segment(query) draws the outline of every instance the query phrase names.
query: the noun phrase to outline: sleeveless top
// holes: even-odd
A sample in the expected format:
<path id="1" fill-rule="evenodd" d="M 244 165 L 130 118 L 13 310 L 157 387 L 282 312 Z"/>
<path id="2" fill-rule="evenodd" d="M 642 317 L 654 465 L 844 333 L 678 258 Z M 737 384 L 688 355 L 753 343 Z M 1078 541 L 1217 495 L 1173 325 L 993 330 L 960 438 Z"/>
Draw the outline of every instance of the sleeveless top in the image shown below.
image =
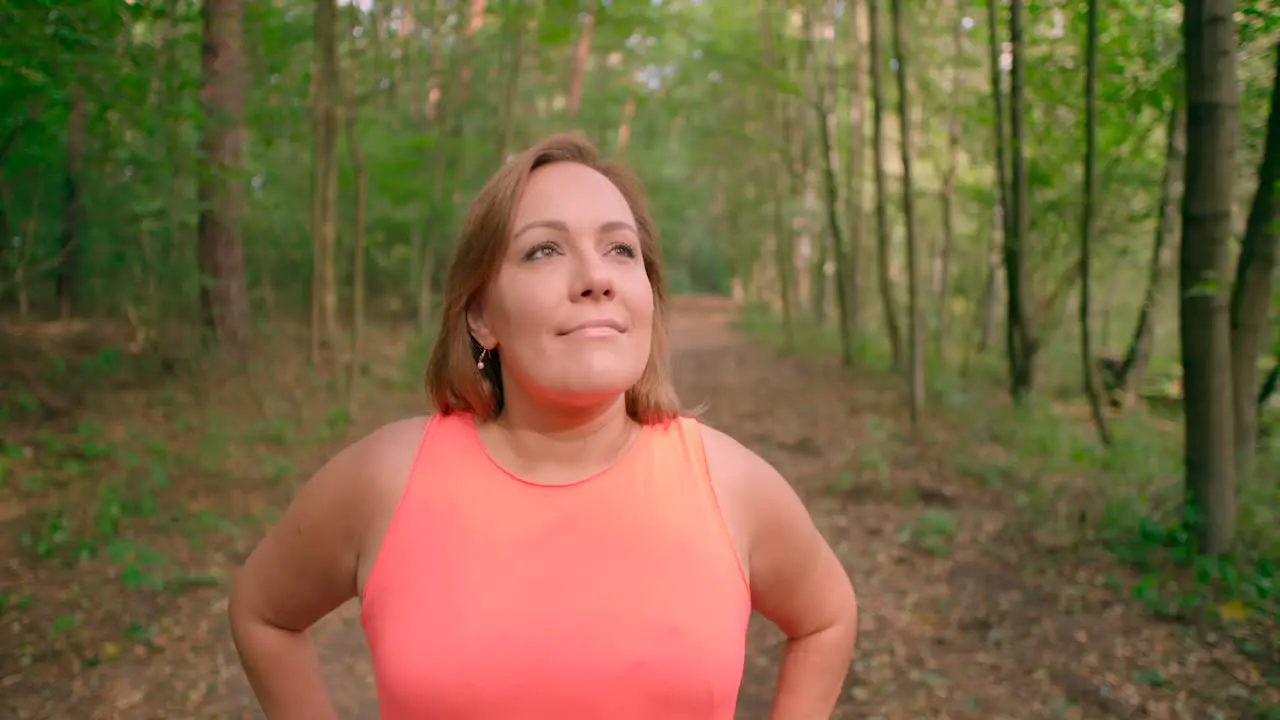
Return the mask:
<path id="1" fill-rule="evenodd" d="M 711 485 L 698 422 L 688 417 L 645 427 L 612 468 L 573 484 L 552 487 L 524 481 L 499 467 L 484 449 L 470 414 L 430 417 L 411 472 L 365 586 L 360 618 L 371 650 L 381 716 L 384 720 L 657 720 L 732 720 L 742 674 L 750 606 L 749 588 Z"/>

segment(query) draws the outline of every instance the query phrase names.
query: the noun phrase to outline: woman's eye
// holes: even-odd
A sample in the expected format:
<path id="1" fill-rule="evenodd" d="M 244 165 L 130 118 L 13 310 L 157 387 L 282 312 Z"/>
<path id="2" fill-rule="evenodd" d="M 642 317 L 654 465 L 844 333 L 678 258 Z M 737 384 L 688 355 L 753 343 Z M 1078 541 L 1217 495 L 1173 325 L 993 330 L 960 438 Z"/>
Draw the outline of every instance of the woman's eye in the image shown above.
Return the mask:
<path id="1" fill-rule="evenodd" d="M 525 256 L 525 260 L 533 260 L 543 258 L 555 253 L 556 249 L 554 245 L 550 243 L 542 243 L 535 246 L 528 251 Z"/>
<path id="2" fill-rule="evenodd" d="M 610 251 L 611 253 L 615 253 L 630 258 L 635 258 L 637 254 L 636 248 L 631 244 L 623 242 L 618 242 L 611 246 Z"/>

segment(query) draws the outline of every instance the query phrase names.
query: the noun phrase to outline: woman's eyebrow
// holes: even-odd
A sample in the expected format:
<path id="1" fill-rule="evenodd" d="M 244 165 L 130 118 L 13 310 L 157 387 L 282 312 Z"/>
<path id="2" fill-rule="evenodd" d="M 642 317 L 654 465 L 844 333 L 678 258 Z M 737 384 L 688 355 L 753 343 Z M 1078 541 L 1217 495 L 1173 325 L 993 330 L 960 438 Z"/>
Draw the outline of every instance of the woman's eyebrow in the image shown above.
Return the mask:
<path id="1" fill-rule="evenodd" d="M 567 223 L 557 220 L 536 220 L 525 224 L 512 235 L 513 239 L 530 230 L 538 228 L 546 228 L 564 232 L 568 231 Z M 638 235 L 638 230 L 628 221 L 608 221 L 599 226 L 597 232 L 601 234 L 623 230 Z"/>

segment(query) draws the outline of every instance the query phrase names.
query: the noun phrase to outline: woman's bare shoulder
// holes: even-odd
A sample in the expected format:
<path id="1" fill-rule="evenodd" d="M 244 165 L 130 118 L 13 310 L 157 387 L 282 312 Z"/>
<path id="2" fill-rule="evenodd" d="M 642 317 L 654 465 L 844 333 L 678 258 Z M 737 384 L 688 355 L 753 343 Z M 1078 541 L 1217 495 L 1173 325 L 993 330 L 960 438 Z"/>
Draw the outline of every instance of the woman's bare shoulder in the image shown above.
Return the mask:
<path id="1" fill-rule="evenodd" d="M 727 500 L 747 520 L 746 527 L 752 536 L 758 536 L 778 522 L 791 523 L 809 520 L 797 494 L 791 485 L 772 464 L 729 434 L 700 422 L 708 467 L 712 480 L 723 500 Z"/>
<path id="2" fill-rule="evenodd" d="M 777 625 L 790 637 L 803 636 L 855 607 L 851 584 L 840 563 L 815 525 L 800 497 L 787 480 L 766 460 L 727 434 L 704 425 L 704 444 L 713 482 L 731 498 L 732 507 L 743 521 L 747 539 L 747 564 L 754 608 Z"/>
<path id="3" fill-rule="evenodd" d="M 295 498 L 294 504 L 298 511 L 319 516 L 312 519 L 350 522 L 357 537 L 363 536 L 366 524 L 377 521 L 388 501 L 394 503 L 409 474 L 429 417 L 419 416 L 392 421 L 378 427 L 345 446 L 329 459 L 311 478 Z M 329 518 L 333 513 L 340 517 Z"/>
<path id="4" fill-rule="evenodd" d="M 380 426 L 347 447 L 343 452 L 351 452 L 361 461 L 361 465 L 377 471 L 394 471 L 403 470 L 406 475 L 410 471 L 413 460 L 417 452 L 430 416 L 424 415 L 395 420 Z"/>
<path id="5" fill-rule="evenodd" d="M 703 422 L 698 421 L 710 472 L 717 482 L 745 483 L 754 484 L 761 482 L 771 482 L 773 477 L 781 478 L 773 467 L 759 455 L 729 434 Z"/>
<path id="6" fill-rule="evenodd" d="M 342 448 L 303 484 L 278 523 L 262 539 L 239 573 L 233 593 L 233 605 L 281 627 L 303 630 L 333 608 L 356 594 L 358 564 L 371 529 L 380 524 L 396 501 L 410 470 L 428 418 L 416 417 L 387 423 Z"/>

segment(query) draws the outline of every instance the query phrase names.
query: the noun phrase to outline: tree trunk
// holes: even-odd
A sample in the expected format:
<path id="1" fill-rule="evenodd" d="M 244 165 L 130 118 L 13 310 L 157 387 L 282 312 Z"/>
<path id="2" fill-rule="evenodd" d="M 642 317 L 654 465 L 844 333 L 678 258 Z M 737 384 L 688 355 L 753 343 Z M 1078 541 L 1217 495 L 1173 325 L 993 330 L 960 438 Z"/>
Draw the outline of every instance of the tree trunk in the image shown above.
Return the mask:
<path id="1" fill-rule="evenodd" d="M 1260 388 L 1256 401 L 1257 412 L 1261 413 L 1266 407 L 1268 403 L 1274 395 L 1280 382 L 1280 358 L 1277 358 L 1273 363 L 1271 368 Z"/>
<path id="2" fill-rule="evenodd" d="M 785 348 L 789 350 L 794 346 L 793 311 L 791 282 L 794 258 L 790 232 L 783 215 L 783 198 L 781 175 L 785 172 L 784 159 L 779 148 L 788 141 L 780 125 L 783 107 L 776 82 L 772 82 L 769 92 L 770 98 L 768 135 L 771 140 L 771 153 L 774 170 L 768 173 L 772 186 L 772 218 L 776 261 L 783 318 Z M 772 6 L 770 0 L 761 0 L 761 36 L 764 66 L 770 70 L 774 68 Z"/>
<path id="3" fill-rule="evenodd" d="M 849 331 L 853 344 L 860 346 L 860 333 L 863 304 L 861 288 L 864 213 L 863 172 L 865 160 L 864 111 L 865 105 L 863 60 L 865 51 L 861 39 L 862 27 L 858 20 L 863 6 L 857 0 L 849 0 L 846 4 L 849 21 L 849 48 L 851 75 L 848 81 L 849 101 L 848 155 L 845 167 L 847 194 L 847 212 L 846 225 L 848 238 L 846 260 L 846 275 L 843 281 L 847 287 Z"/>
<path id="4" fill-rule="evenodd" d="M 999 290 L 1002 285 L 1000 274 L 1002 266 L 999 227 L 999 206 L 996 202 L 989 210 L 991 225 L 986 251 L 986 270 L 979 304 L 974 313 L 972 331 L 977 336 L 976 340 L 971 340 L 964 343 L 960 372 L 962 378 L 968 378 L 972 359 L 975 354 L 985 354 L 990 348 L 998 318 Z"/>
<path id="5" fill-rule="evenodd" d="M 1003 285 L 1002 280 L 1003 234 L 1004 222 L 1002 205 L 998 200 L 991 208 L 991 230 L 987 258 L 987 274 L 985 279 L 980 322 L 981 327 L 977 351 L 984 354 L 990 349 L 995 333 L 998 320 L 999 290 Z"/>
<path id="6" fill-rule="evenodd" d="M 327 147 L 326 172 L 323 185 L 325 214 L 322 229 L 324 244 L 322 259 L 323 291 L 322 306 L 326 341 L 335 352 L 334 361 L 341 332 L 340 328 L 337 281 L 338 203 L 339 160 L 338 153 L 341 107 L 338 49 L 338 34 L 336 0 L 322 0 L 328 5 L 331 18 L 326 38 L 321 46 L 323 55 L 320 81 L 326 89 L 325 118 Z"/>
<path id="7" fill-rule="evenodd" d="M 1091 273 L 1091 251 L 1094 228 L 1094 212 L 1096 189 L 1096 85 L 1100 0 L 1089 0 L 1087 11 L 1088 22 L 1086 60 L 1085 121 L 1086 146 L 1084 160 L 1084 192 L 1081 224 L 1080 279 L 1079 313 L 1084 389 L 1089 402 L 1092 418 L 1102 444 L 1109 446 L 1111 442 L 1093 358 L 1090 315 Z"/>
<path id="8" fill-rule="evenodd" d="M 810 247 L 812 252 L 809 268 L 809 297 L 812 317 L 818 327 L 826 326 L 828 290 L 826 268 L 829 258 L 831 239 L 827 233 L 822 232 L 815 226 L 810 234 Z M 804 217 L 811 217 L 812 205 L 810 201 L 811 197 L 807 188 L 802 193 L 805 208 Z"/>
<path id="9" fill-rule="evenodd" d="M 1229 250 L 1237 136 L 1237 95 L 1236 48 L 1232 0 L 1187 0 L 1184 23 L 1188 124 L 1179 275 L 1180 335 L 1184 380 L 1185 481 L 1190 522 L 1200 552 L 1213 556 L 1228 551 L 1233 541 L 1236 521 L 1230 331 L 1226 279 L 1229 272 Z"/>
<path id="10" fill-rule="evenodd" d="M 326 145 L 324 121 L 324 89 L 321 82 L 320 57 L 321 35 L 323 24 L 322 15 L 326 0 L 316 0 L 313 23 L 315 46 L 313 52 L 312 73 L 309 90 L 312 109 L 313 142 L 312 155 L 310 225 L 312 265 L 310 282 L 309 329 L 309 361 L 313 367 L 319 363 L 321 348 L 324 343 L 322 318 L 323 276 L 323 243 L 320 229 L 323 223 L 323 190 L 326 174 L 323 149 Z"/>
<path id="11" fill-rule="evenodd" d="M 821 105 L 824 88 L 822 64 L 816 53 L 812 36 L 813 32 L 810 10 L 811 2 L 804 2 L 801 18 L 805 39 L 799 50 L 798 59 L 800 67 L 796 77 L 803 78 L 803 94 L 796 106 L 797 120 L 793 125 L 793 143 L 797 150 L 793 165 L 793 198 L 802 200 L 804 209 L 801 215 L 809 241 L 810 254 L 807 271 L 810 313 L 817 327 L 825 327 L 828 295 L 826 268 L 829 258 L 831 238 L 819 226 L 810 225 L 812 205 L 808 172 L 813 165 L 811 158 L 814 148 L 812 133 L 806 132 L 807 124 L 805 118 L 809 110 Z"/>
<path id="12" fill-rule="evenodd" d="M 465 177 L 468 158 L 463 140 L 474 35 L 483 24 L 486 0 L 472 0 L 460 4 L 466 8 L 465 17 L 459 19 L 463 30 L 453 49 L 447 88 L 439 104 L 438 136 L 444 139 L 436 145 L 432 164 L 435 170 L 433 185 L 433 207 L 440 217 L 433 225 L 433 237 L 428 240 L 428 248 L 424 258 L 424 273 L 434 273 L 445 264 L 447 251 L 450 246 L 449 229 L 452 224 L 458 192 L 454 178 Z M 430 284 L 423 287 L 420 308 L 430 307 Z M 420 312 L 419 321 L 424 323 L 429 315 Z M 423 283 L 433 282 L 431 275 L 425 274 Z"/>
<path id="13" fill-rule="evenodd" d="M 501 135 L 498 164 L 503 163 L 513 147 L 514 119 L 521 67 L 523 60 L 524 14 L 525 4 L 524 0 L 509 0 L 506 22 L 510 25 L 509 33 L 510 53 L 504 100 L 501 110 Z"/>
<path id="14" fill-rule="evenodd" d="M 208 0 L 204 7 L 201 101 L 205 122 L 202 134 L 201 149 L 205 166 L 199 177 L 198 195 L 199 207 L 198 232 L 199 262 L 202 278 L 200 296 L 205 325 L 212 331 L 220 348 L 232 356 L 242 357 L 247 350 L 251 331 L 242 242 L 239 234 L 243 210 L 243 195 L 241 184 L 242 124 L 245 88 L 242 27 L 243 9 L 240 0 Z"/>
<path id="15" fill-rule="evenodd" d="M 1033 363 L 1037 348 L 1029 326 L 1029 289 L 1026 282 L 1025 244 L 1029 233 L 1029 185 L 1025 165 L 1025 150 L 1023 101 L 1025 81 L 1025 51 L 1022 33 L 1023 0 L 1010 0 L 1010 27 L 1012 63 L 1010 97 L 1011 119 L 1011 201 L 1006 207 L 1008 211 L 1004 258 L 1007 289 L 1007 310 L 1006 339 L 1010 377 L 1010 393 L 1015 402 L 1025 401 L 1033 385 Z"/>
<path id="16" fill-rule="evenodd" d="M 338 337 L 335 255 L 336 250 L 338 107 L 337 87 L 336 10 L 335 0 L 316 0 L 314 21 L 315 47 L 313 85 L 313 154 L 311 231 L 313 253 L 311 357 L 313 363 L 318 363 L 321 349 L 333 350 Z"/>
<path id="17" fill-rule="evenodd" d="M 81 186 L 85 152 L 87 103 L 83 85 L 77 84 L 72 91 L 66 129 L 66 169 L 64 203 L 59 244 L 60 248 L 56 276 L 56 289 L 61 317 L 65 319 L 70 317 L 76 291 L 76 279 L 78 275 L 81 255 L 83 206 Z"/>
<path id="18" fill-rule="evenodd" d="M 1264 152 L 1258 173 L 1258 183 L 1242 243 L 1231 300 L 1230 309 L 1234 428 L 1235 471 L 1241 481 L 1248 482 L 1252 473 L 1257 442 L 1257 395 L 1260 352 L 1272 298 L 1272 282 L 1276 262 L 1277 244 L 1280 240 L 1280 43 L 1276 48 L 1276 66 Z"/>
<path id="19" fill-rule="evenodd" d="M 171 120 L 166 126 L 164 144 L 168 153 L 169 191 L 166 205 L 167 245 L 158 255 L 162 258 L 173 258 L 190 239 L 185 234 L 185 226 L 189 219 L 183 208 L 186 163 L 188 155 L 180 124 Z M 181 46 L 180 42 L 185 26 L 179 18 L 180 0 L 168 0 L 165 11 L 167 21 L 163 36 L 164 48 L 157 61 L 156 72 L 165 78 L 162 100 L 170 109 L 170 119 L 181 106 L 185 91 L 182 86 L 184 74 L 176 60 Z M 156 325 L 162 324 L 162 304 L 158 287 L 160 278 L 159 265 L 165 261 L 157 259 L 152 275 L 149 279 L 148 296 L 150 321 Z"/>
<path id="20" fill-rule="evenodd" d="M 966 5 L 964 0 L 955 0 L 956 15 L 953 19 L 953 52 L 951 72 L 951 95 L 947 130 L 948 140 L 947 164 L 943 179 L 942 198 L 943 243 L 940 255 L 936 292 L 936 318 L 934 350 L 940 365 L 946 362 L 947 335 L 949 312 L 948 302 L 951 256 L 955 239 L 955 188 L 960 152 L 960 123 L 961 119 L 960 94 L 960 65 L 963 60 L 963 22 Z"/>
<path id="21" fill-rule="evenodd" d="M 428 0 L 430 8 L 429 22 L 431 42 L 429 65 L 429 74 L 430 80 L 425 111 L 428 121 L 436 121 L 438 116 L 439 104 L 443 95 L 444 43 L 441 39 L 442 33 L 449 16 L 446 4 L 447 0 Z"/>
<path id="22" fill-rule="evenodd" d="M 1116 375 L 1113 392 L 1123 406 L 1127 404 L 1139 393 L 1148 366 L 1154 340 L 1155 307 L 1173 243 L 1167 242 L 1173 235 L 1178 218 L 1179 206 L 1177 188 L 1185 150 L 1186 110 L 1179 91 L 1175 96 L 1174 107 L 1170 116 L 1166 149 L 1166 160 L 1161 193 L 1161 207 L 1149 267 L 1148 279 L 1137 323 L 1125 357 Z"/>
<path id="23" fill-rule="evenodd" d="M 416 61 L 418 55 L 419 45 L 417 40 L 420 20 L 420 0 L 406 0 L 401 7 L 403 14 L 397 34 L 398 46 L 403 62 L 402 72 L 408 87 L 409 116 L 413 122 L 411 127 L 420 127 L 425 108 L 424 91 L 427 87 L 427 80 L 418 74 L 422 68 Z M 435 0 L 427 0 L 427 4 L 432 4 Z"/>
<path id="24" fill-rule="evenodd" d="M 834 104 L 836 72 L 834 47 L 830 47 L 825 70 L 830 86 L 820 82 L 818 84 L 816 111 L 820 145 L 822 155 L 826 213 L 829 231 L 834 253 L 836 294 L 842 364 L 848 367 L 853 365 L 852 346 L 849 332 L 848 301 L 844 280 L 845 274 L 842 230 L 839 219 L 839 193 L 835 164 L 835 150 L 833 146 L 831 124 L 834 118 L 831 108 Z M 806 42 L 813 44 L 812 32 L 808 32 Z M 805 13 L 807 18 L 809 12 L 806 6 Z M 806 21 L 807 26 L 812 24 Z"/>
<path id="25" fill-rule="evenodd" d="M 884 112 L 882 67 L 883 59 L 879 44 L 879 19 L 878 0 L 867 0 L 873 108 L 873 157 L 876 197 L 878 268 L 879 287 L 884 315 L 885 327 L 889 340 L 893 365 L 898 370 L 905 369 L 900 332 L 890 270 L 890 236 L 888 224 L 887 187 L 884 166 Z"/>
<path id="26" fill-rule="evenodd" d="M 444 0 L 430 0 L 429 26 L 433 40 L 430 55 L 429 89 L 426 112 L 427 120 L 434 125 L 436 134 L 446 130 L 447 106 L 441 103 L 446 87 L 451 89 L 455 83 L 450 73 L 450 80 L 445 81 L 443 43 L 440 38 L 448 15 L 443 6 Z M 417 257 L 416 318 L 419 332 L 427 332 L 432 313 L 432 293 L 439 239 L 435 230 L 422 229 L 421 233 L 421 251 Z M 445 157 L 443 144 L 437 144 L 427 157 L 427 166 L 433 170 L 430 180 L 432 191 L 432 208 L 439 208 L 443 194 L 441 188 Z"/>
<path id="27" fill-rule="evenodd" d="M 997 2 L 987 2 L 989 33 L 988 43 L 991 87 L 994 112 L 994 141 L 997 189 L 994 216 L 996 221 L 993 236 L 998 236 L 1000 243 L 999 260 L 1003 263 L 1012 229 L 1010 206 L 1012 202 L 1008 178 L 1007 143 L 1005 123 L 1004 94 L 1000 61 L 1000 32 Z M 979 349 L 985 351 L 989 345 L 991 330 L 994 326 L 994 314 L 995 286 L 987 296 L 989 304 Z M 998 274 L 994 266 L 989 275 L 989 280 L 994 280 Z M 1012 356 L 1010 356 L 1012 373 Z"/>
<path id="28" fill-rule="evenodd" d="M 358 412 L 358 387 L 362 364 L 362 346 L 365 318 L 365 296 L 366 194 L 366 172 L 357 129 L 357 110 L 355 86 L 355 75 L 353 71 L 346 121 L 346 138 L 354 175 L 355 189 L 352 282 L 352 318 L 350 360 L 348 368 L 347 397 L 348 420 L 355 420 Z"/>
<path id="29" fill-rule="evenodd" d="M 915 226 L 911 157 L 911 119 L 908 84 L 907 55 L 904 38 L 901 0 L 892 0 L 891 8 L 896 58 L 898 62 L 897 77 L 899 96 L 900 143 L 902 167 L 902 188 L 908 263 L 908 279 L 909 317 L 908 321 L 909 383 L 909 398 L 910 420 L 913 427 L 918 426 L 923 407 L 925 388 L 923 337 L 923 311 L 920 288 L 920 261 Z"/>
<path id="30" fill-rule="evenodd" d="M 569 87 L 565 110 L 566 125 L 572 127 L 577 118 L 581 102 L 583 81 L 589 58 L 594 31 L 596 7 L 593 1 L 585 11 L 585 15 L 574 51 L 571 69 Z"/>
<path id="31" fill-rule="evenodd" d="M 813 101 L 813 85 L 810 81 L 808 57 L 804 43 L 796 43 L 794 55 L 786 55 L 781 64 L 788 78 L 799 78 L 799 94 L 784 93 L 780 96 L 783 160 L 786 168 L 788 181 L 785 198 L 802 206 L 801 212 L 791 215 L 787 224 L 791 237 L 802 241 L 798 246 L 792 241 L 788 266 L 794 286 L 793 307 L 803 307 L 807 302 L 815 320 L 821 321 L 821 309 L 813 310 L 816 281 L 812 262 L 815 255 L 825 250 L 825 245 L 819 246 L 808 221 L 809 198 L 807 193 L 810 147 L 808 127 L 809 111 Z"/>
<path id="32" fill-rule="evenodd" d="M 622 116 L 616 131 L 616 138 L 615 153 L 618 157 L 622 157 L 625 153 L 629 144 L 631 129 L 631 124 L 635 114 L 636 108 L 636 98 L 635 94 L 630 94 L 626 99 L 623 109 Z"/>
<path id="33" fill-rule="evenodd" d="M 462 41 L 458 44 L 456 52 L 463 58 L 459 81 L 456 103 L 459 107 L 465 105 L 469 96 L 470 81 L 472 69 L 471 64 L 466 59 L 470 54 L 471 39 L 483 24 L 488 0 L 470 0 L 465 17 L 465 28 L 462 34 Z"/>

